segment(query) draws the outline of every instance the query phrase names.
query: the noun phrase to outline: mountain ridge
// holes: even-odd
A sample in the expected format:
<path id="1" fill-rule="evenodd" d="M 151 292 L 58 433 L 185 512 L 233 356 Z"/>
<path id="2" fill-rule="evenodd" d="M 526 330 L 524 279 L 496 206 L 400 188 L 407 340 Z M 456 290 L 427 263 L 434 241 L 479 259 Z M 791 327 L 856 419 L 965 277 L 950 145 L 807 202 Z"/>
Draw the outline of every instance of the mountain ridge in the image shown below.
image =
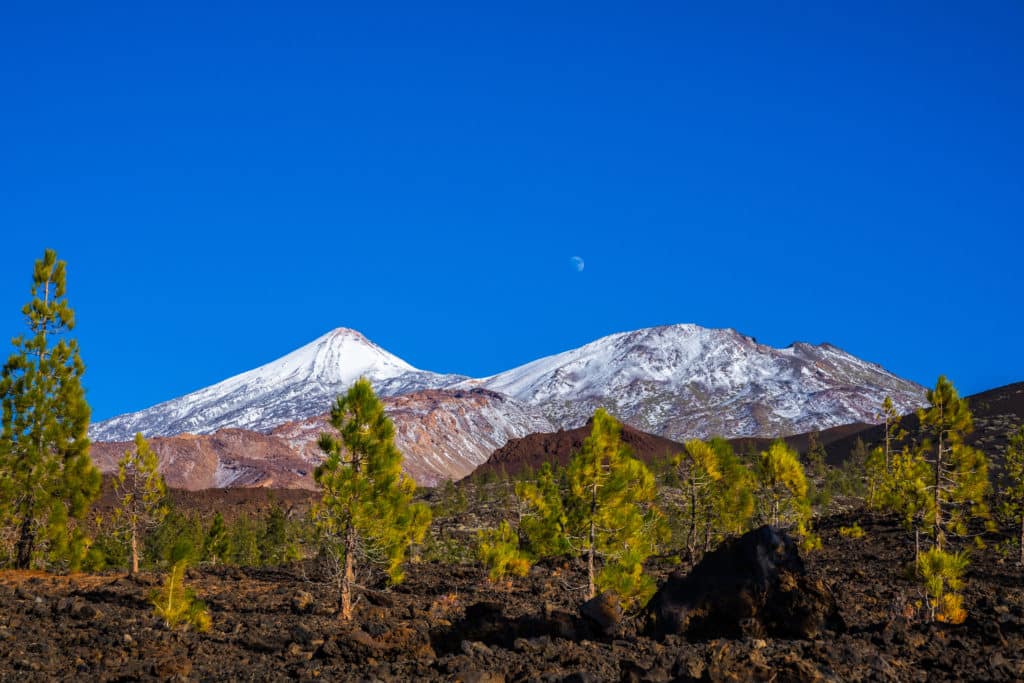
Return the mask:
<path id="1" fill-rule="evenodd" d="M 898 408 L 906 413 L 924 403 L 924 388 L 894 375 L 879 365 L 858 358 L 829 343 L 814 345 L 799 341 L 778 350 L 732 328 L 714 329 L 679 323 L 607 335 L 577 348 L 546 356 L 495 375 L 478 379 L 421 370 L 376 345 L 356 330 L 338 327 L 283 357 L 181 397 L 97 423 L 89 431 L 95 441 L 129 441 L 137 430 L 149 437 L 188 433 L 209 434 L 225 428 L 238 428 L 270 433 L 281 424 L 319 415 L 359 376 L 366 376 L 383 398 L 434 389 L 484 389 L 509 396 L 521 405 L 536 408 L 555 428 L 570 429 L 583 424 L 596 407 L 603 406 L 637 429 L 676 440 L 720 434 L 728 437 L 763 436 L 821 429 L 854 422 L 872 422 L 884 395 L 891 395 Z"/>

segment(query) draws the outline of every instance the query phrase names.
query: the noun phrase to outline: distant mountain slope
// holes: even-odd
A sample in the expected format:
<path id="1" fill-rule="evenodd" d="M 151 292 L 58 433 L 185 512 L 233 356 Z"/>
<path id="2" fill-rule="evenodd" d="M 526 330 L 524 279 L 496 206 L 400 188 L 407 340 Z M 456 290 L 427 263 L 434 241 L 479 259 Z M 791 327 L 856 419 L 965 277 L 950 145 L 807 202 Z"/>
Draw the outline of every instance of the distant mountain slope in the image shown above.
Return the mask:
<path id="1" fill-rule="evenodd" d="M 386 410 L 396 429 L 396 444 L 404 455 L 404 469 L 421 485 L 432 486 L 446 479 L 458 479 L 468 474 L 510 439 L 554 428 L 537 410 L 520 404 L 509 397 L 481 389 L 452 391 L 429 390 L 384 399 Z M 236 487 L 315 488 L 312 472 L 323 457 L 317 446 L 318 434 L 330 429 L 326 414 L 278 425 L 270 434 L 247 430 L 230 428 L 203 435 L 188 434 L 150 439 L 160 461 L 160 468 L 170 487 L 190 490 Z M 115 472 L 117 461 L 131 443 L 98 442 L 92 446 L 92 457 L 102 472 Z"/>
<path id="2" fill-rule="evenodd" d="M 874 422 L 883 398 L 888 394 L 903 412 L 924 404 L 924 388 L 827 344 L 817 346 L 801 343 L 777 350 L 729 329 L 707 329 L 692 325 L 673 325 L 611 335 L 576 349 L 542 359 L 482 380 L 467 380 L 463 385 L 482 386 L 539 407 L 555 425 L 567 429 L 582 425 L 598 406 L 605 407 L 625 423 L 642 430 L 676 440 L 717 435 L 729 437 L 786 435 L 858 422 Z"/>
<path id="3" fill-rule="evenodd" d="M 874 420 L 884 396 L 891 396 L 901 411 L 908 412 L 924 403 L 924 388 L 831 346 L 796 343 L 782 350 L 766 346 L 731 329 L 707 329 L 692 325 L 674 325 L 612 335 L 482 380 L 419 370 L 350 329 L 338 328 L 276 361 L 159 405 L 97 423 L 89 429 L 98 459 L 114 452 L 100 444 L 129 442 L 137 431 L 149 437 L 183 437 L 163 447 L 181 470 L 172 474 L 185 486 L 307 485 L 310 467 L 319 460 L 310 443 L 332 402 L 359 377 L 367 377 L 383 398 L 413 397 L 408 401 L 391 400 L 389 404 L 410 469 L 422 483 L 462 476 L 515 436 L 580 427 L 602 405 L 632 428 L 677 441 L 695 437 L 772 437 Z M 433 399 L 430 390 L 452 390 Z M 186 434 L 212 437 L 190 441 Z"/>
<path id="4" fill-rule="evenodd" d="M 1024 381 L 966 397 L 974 418 L 974 430 L 966 439 L 967 443 L 981 449 L 993 464 L 992 476 L 999 476 L 1009 434 L 1024 424 Z M 537 470 L 545 461 L 565 466 L 590 432 L 590 422 L 576 429 L 533 434 L 512 440 L 498 450 L 470 476 L 477 477 L 491 472 L 514 475 L 529 469 Z M 883 426 L 853 423 L 817 431 L 817 438 L 825 448 L 829 462 L 837 466 L 847 459 L 859 439 L 870 449 L 884 439 Z M 649 462 L 683 450 L 684 444 L 623 426 L 623 440 L 642 461 Z M 729 440 L 738 454 L 756 453 L 768 448 L 775 437 L 737 437 Z M 922 439 L 920 425 L 915 413 L 903 415 L 901 427 L 907 431 L 909 442 Z M 785 442 L 802 454 L 808 450 L 811 431 L 782 437 Z"/>
<path id="5" fill-rule="evenodd" d="M 465 378 L 460 376 L 438 374 L 419 370 L 374 344 L 354 330 L 338 328 L 277 360 L 200 390 L 141 411 L 119 416 L 93 425 L 90 430 L 91 439 L 98 441 L 128 441 L 140 430 L 147 436 L 170 436 L 184 433 L 207 434 L 225 428 L 267 431 L 283 423 L 323 413 L 327 410 L 338 394 L 344 393 L 361 375 L 372 381 L 379 395 L 389 396 L 448 386 Z"/>
<path id="6" fill-rule="evenodd" d="M 980 449 L 994 462 L 994 473 L 1000 470 L 1009 434 L 1024 424 L 1024 381 L 988 390 L 966 397 L 973 416 L 974 431 L 964 440 L 968 444 Z M 825 444 L 830 462 L 836 464 L 847 459 L 859 438 L 870 448 L 884 439 L 884 431 L 881 425 L 872 425 Z M 901 420 L 901 427 L 907 431 L 909 441 L 923 439 L 916 414 L 908 414 Z"/>

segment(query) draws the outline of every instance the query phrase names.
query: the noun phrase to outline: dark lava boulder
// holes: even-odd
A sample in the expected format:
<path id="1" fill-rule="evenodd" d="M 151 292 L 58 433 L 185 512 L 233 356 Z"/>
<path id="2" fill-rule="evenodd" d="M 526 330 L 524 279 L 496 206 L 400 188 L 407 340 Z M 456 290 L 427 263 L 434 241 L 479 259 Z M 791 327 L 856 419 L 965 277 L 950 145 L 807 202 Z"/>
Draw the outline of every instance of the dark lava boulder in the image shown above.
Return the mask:
<path id="1" fill-rule="evenodd" d="M 675 634 L 698 640 L 724 637 L 728 638 L 751 637 L 813 638 L 824 630 L 842 630 L 843 624 L 833 597 L 826 587 L 808 577 L 794 541 L 784 532 L 765 526 L 724 543 L 701 560 L 689 574 L 673 573 L 648 604 L 646 629 L 649 634 L 656 637 Z"/>

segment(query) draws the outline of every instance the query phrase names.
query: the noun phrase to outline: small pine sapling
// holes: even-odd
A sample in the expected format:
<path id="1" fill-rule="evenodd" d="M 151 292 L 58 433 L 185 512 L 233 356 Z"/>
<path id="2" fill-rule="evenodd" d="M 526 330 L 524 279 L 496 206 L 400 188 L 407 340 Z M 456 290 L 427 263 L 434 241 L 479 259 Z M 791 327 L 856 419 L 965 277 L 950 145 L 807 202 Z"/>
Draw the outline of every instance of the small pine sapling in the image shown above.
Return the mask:
<path id="1" fill-rule="evenodd" d="M 488 572 L 488 577 L 491 581 L 496 583 L 504 579 L 506 575 L 525 576 L 529 571 L 531 563 L 528 557 L 519 547 L 519 537 L 508 521 L 504 521 L 496 528 L 478 531 L 477 537 L 477 555 L 484 567 Z"/>
<path id="2" fill-rule="evenodd" d="M 856 521 L 853 525 L 849 526 L 840 527 L 839 533 L 842 537 L 850 539 L 858 539 L 863 538 L 866 534 L 862 527 Z"/>
<path id="3" fill-rule="evenodd" d="M 966 552 L 947 552 L 936 546 L 920 554 L 917 564 L 918 573 L 925 587 L 928 611 L 930 620 L 958 624 L 962 623 L 966 617 L 961 591 L 964 586 L 964 576 L 969 563 Z"/>
<path id="4" fill-rule="evenodd" d="M 196 598 L 195 593 L 185 585 L 185 573 L 191 559 L 192 545 L 186 540 L 179 540 L 171 548 L 167 558 L 170 568 L 162 587 L 150 596 L 156 616 L 162 619 L 167 627 L 173 629 L 181 624 L 200 632 L 207 632 L 211 625 L 211 616 L 205 604 Z"/>

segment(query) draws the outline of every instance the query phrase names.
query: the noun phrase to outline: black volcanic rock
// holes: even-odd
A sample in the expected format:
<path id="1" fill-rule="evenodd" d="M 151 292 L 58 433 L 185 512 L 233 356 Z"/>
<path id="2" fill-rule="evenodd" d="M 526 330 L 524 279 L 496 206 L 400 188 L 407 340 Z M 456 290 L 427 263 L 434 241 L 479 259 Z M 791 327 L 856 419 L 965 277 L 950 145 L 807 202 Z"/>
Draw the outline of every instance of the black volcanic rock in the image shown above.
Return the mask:
<path id="1" fill-rule="evenodd" d="M 843 626 L 834 598 L 822 584 L 809 579 L 795 543 L 785 532 L 764 526 L 727 542 L 706 556 L 689 574 L 674 572 L 647 605 L 647 631 L 651 636 L 681 635 L 697 640 L 750 637 L 814 638 L 824 630 L 842 630 Z"/>

